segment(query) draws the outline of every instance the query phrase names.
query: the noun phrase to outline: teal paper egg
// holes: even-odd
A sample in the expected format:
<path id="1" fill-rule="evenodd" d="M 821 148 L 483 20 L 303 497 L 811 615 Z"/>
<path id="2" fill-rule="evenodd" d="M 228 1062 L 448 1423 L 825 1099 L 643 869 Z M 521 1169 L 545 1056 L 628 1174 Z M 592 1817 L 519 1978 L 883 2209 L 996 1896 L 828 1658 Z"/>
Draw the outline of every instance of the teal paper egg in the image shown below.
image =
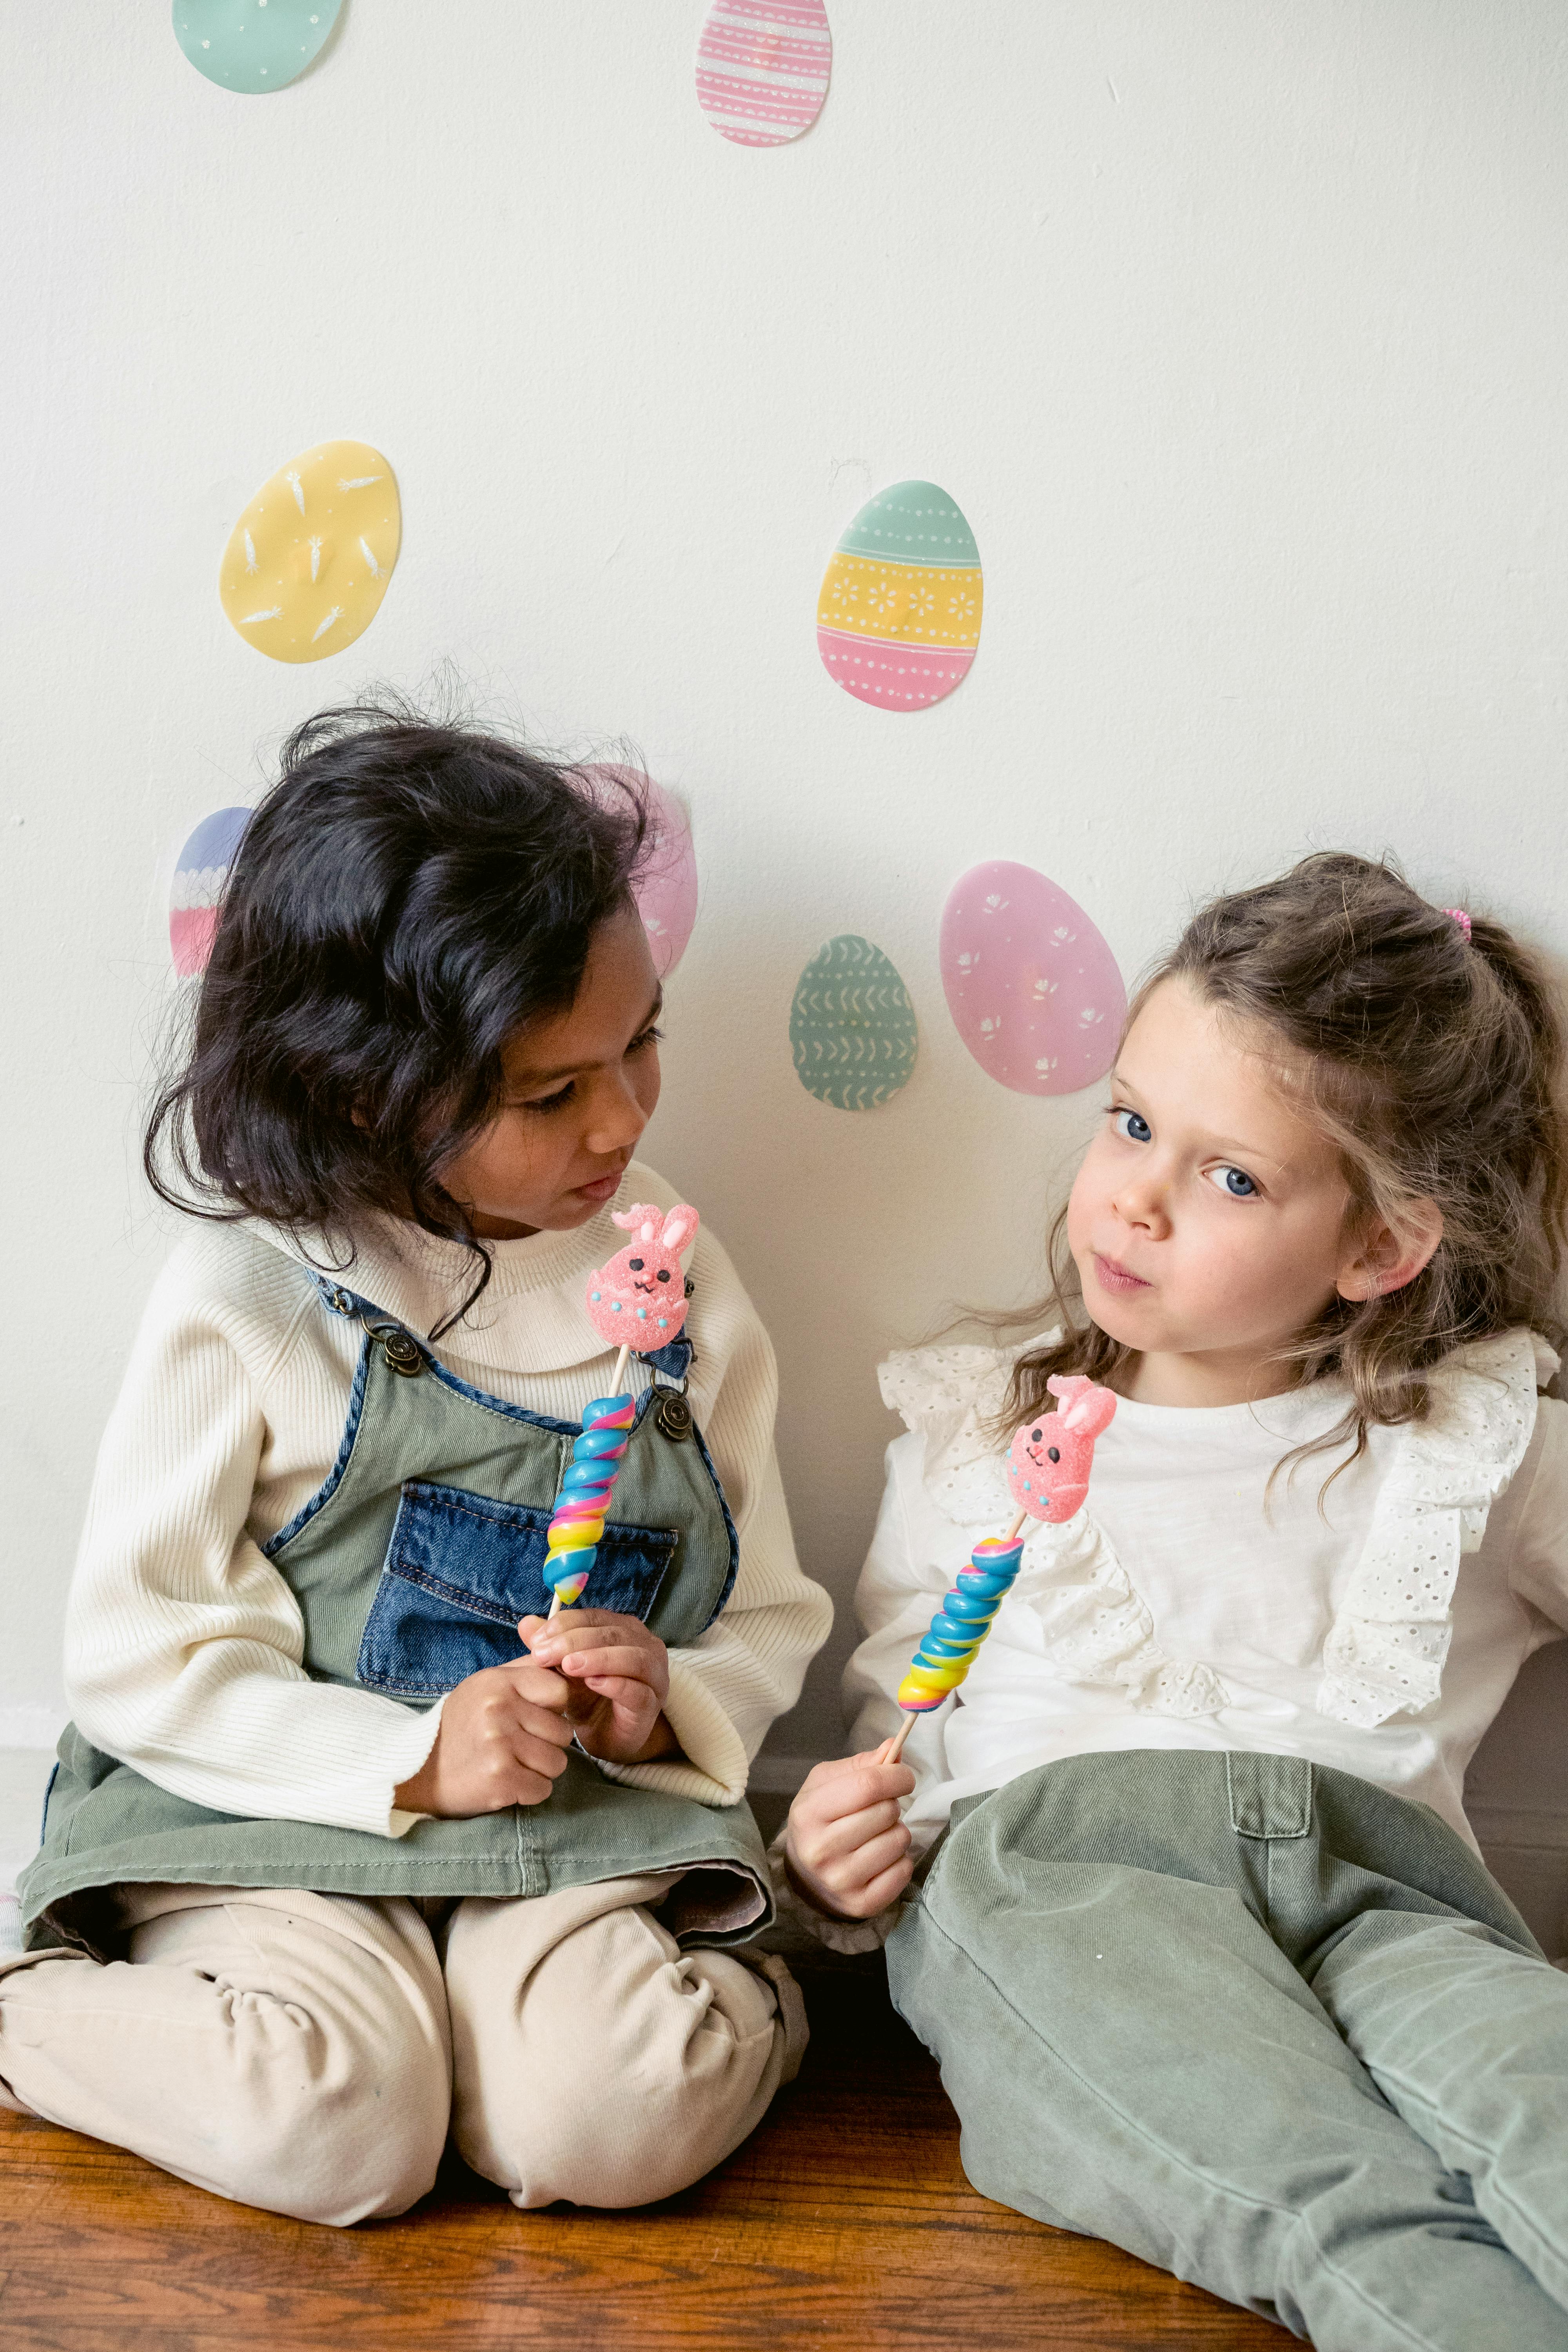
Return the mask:
<path id="1" fill-rule="evenodd" d="M 173 19 L 176 37 L 187 59 L 208 79 L 227 89 L 243 94 L 265 94 L 283 87 L 306 70 L 329 37 L 341 9 L 342 0 L 174 0 Z"/>
<path id="2" fill-rule="evenodd" d="M 817 1099 L 841 1110 L 869 1110 L 879 1107 L 903 1087 L 913 1070 L 919 1045 L 915 1013 L 903 981 L 888 957 L 870 941 L 858 935 L 840 935 L 826 942 L 802 971 L 791 1007 L 790 1041 L 795 1069 L 803 1086 Z"/>

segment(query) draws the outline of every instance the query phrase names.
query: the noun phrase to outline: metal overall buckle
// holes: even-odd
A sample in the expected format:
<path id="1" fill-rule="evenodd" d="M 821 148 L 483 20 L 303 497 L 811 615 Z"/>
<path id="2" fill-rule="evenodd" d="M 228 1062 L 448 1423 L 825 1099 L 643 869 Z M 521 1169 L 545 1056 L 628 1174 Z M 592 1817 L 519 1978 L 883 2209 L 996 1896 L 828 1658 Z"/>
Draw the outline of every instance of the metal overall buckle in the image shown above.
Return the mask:
<path id="1" fill-rule="evenodd" d="M 671 1389 L 659 1391 L 655 1409 L 656 1426 L 665 1437 L 678 1443 L 689 1440 L 693 1433 L 694 1419 L 687 1397 L 681 1391 Z"/>
<path id="2" fill-rule="evenodd" d="M 416 1343 L 401 1327 L 388 1323 L 367 1323 L 365 1327 L 368 1335 L 381 1344 L 387 1367 L 394 1372 L 405 1377 L 417 1377 L 423 1370 L 423 1355 Z"/>

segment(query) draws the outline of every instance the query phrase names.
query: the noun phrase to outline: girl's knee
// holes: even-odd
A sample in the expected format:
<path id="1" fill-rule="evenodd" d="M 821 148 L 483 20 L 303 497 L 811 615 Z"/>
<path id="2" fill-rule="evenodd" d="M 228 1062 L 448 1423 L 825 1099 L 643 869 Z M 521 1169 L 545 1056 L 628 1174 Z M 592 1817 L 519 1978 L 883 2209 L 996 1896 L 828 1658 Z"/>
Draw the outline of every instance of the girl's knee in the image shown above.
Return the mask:
<path id="1" fill-rule="evenodd" d="M 780 2083 L 794 2073 L 804 2041 L 804 2014 L 792 1979 L 784 1998 L 771 1976 L 721 1952 L 681 1955 L 622 1991 L 624 2006 L 615 2017 L 598 2015 L 589 1985 L 574 2019 L 544 2047 L 528 2032 L 508 2034 L 504 2049 L 490 2036 L 489 2066 L 477 2046 L 470 2067 L 459 2063 L 454 2134 L 468 2162 L 527 2208 L 563 2200 L 588 2206 L 623 2208 L 649 2203 L 685 2189 L 729 2155 L 759 2123 Z"/>
<path id="2" fill-rule="evenodd" d="M 205 2184 L 235 2201 L 337 2228 L 402 2214 L 429 2192 L 435 2182 L 447 2135 L 450 2098 L 445 2076 L 415 2062 L 395 2084 L 371 2076 L 313 2098 L 308 2095 L 264 2113 L 237 2114 Z"/>

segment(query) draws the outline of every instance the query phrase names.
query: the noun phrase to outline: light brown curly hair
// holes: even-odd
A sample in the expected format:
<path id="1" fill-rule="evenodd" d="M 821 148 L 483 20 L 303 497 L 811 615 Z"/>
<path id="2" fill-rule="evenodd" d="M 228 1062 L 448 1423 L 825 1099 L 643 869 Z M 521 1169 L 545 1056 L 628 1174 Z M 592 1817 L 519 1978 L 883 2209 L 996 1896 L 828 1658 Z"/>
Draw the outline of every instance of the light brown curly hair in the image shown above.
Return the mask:
<path id="1" fill-rule="evenodd" d="M 1160 984 L 1180 977 L 1253 1038 L 1261 1032 L 1283 1091 L 1336 1143 L 1351 1196 L 1351 1227 L 1381 1219 L 1397 1234 L 1409 1228 L 1411 1203 L 1428 1199 L 1442 1212 L 1443 1237 L 1427 1265 L 1402 1287 L 1357 1302 L 1337 1297 L 1279 1352 L 1297 1387 L 1333 1373 L 1348 1382 L 1353 1402 L 1323 1445 L 1354 1438 L 1353 1460 L 1372 1423 L 1399 1423 L 1426 1416 L 1430 1370 L 1457 1346 L 1523 1325 L 1562 1339 L 1555 1296 L 1568 1219 L 1568 1110 L 1563 1103 L 1563 1027 L 1553 990 L 1539 960 L 1500 924 L 1475 916 L 1469 929 L 1420 898 L 1391 864 L 1328 851 L 1309 856 L 1274 882 L 1219 898 L 1200 911 L 1131 1001 L 1128 1026 Z M 1067 1243 L 1065 1206 L 1048 1236 L 1049 1290 L 1026 1314 L 1059 1321 L 1063 1337 L 1017 1359 L 1003 1418 L 1007 1427 L 1049 1408 L 1048 1377 L 1076 1371 L 1110 1385 L 1136 1353 L 1089 1320 Z"/>

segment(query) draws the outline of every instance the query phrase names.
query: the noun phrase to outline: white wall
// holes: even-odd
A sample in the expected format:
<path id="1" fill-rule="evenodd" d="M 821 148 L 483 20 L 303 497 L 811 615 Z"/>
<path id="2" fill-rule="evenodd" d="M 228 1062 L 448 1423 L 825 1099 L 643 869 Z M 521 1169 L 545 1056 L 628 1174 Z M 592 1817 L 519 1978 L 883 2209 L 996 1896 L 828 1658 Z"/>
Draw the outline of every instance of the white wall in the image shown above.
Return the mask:
<path id="1" fill-rule="evenodd" d="M 834 0 L 835 82 L 818 127 L 795 148 L 752 152 L 710 132 L 692 99 L 693 0 L 353 0 L 318 69 L 283 94 L 238 100 L 200 79 L 177 51 L 163 0 L 8 12 L 0 231 L 6 237 L 4 848 L 8 1204 L 0 1436 L 5 1457 L 0 1742 L 43 1728 L 58 1706 L 61 1601 L 95 1443 L 163 1235 L 132 1170 L 149 1039 L 168 988 L 163 898 L 173 855 L 200 815 L 258 790 L 281 730 L 373 676 L 413 687 L 441 656 L 557 744 L 628 735 L 693 805 L 705 884 L 700 926 L 674 988 L 666 1088 L 650 1153 L 724 1234 L 779 1339 L 784 1465 L 805 1559 L 844 1597 L 873 1514 L 886 1434 L 872 1366 L 956 1297 L 1014 1298 L 1031 1285 L 1045 1204 L 1092 1102 L 1006 1096 L 969 1062 L 946 1021 L 934 960 L 946 886 L 983 855 L 1037 863 L 1092 910 L 1130 971 L 1167 938 L 1193 899 L 1330 843 L 1398 851 L 1437 898 L 1489 905 L 1563 950 L 1567 146 L 1560 0 Z M 403 561 L 373 631 L 336 661 L 276 667 L 239 643 L 218 610 L 216 559 L 240 506 L 279 463 L 331 435 L 368 438 L 394 461 L 405 506 Z M 850 700 L 816 662 L 814 593 L 836 533 L 870 488 L 911 474 L 950 488 L 980 538 L 988 617 L 973 676 L 940 709 L 898 719 Z M 797 969 L 834 930 L 868 932 L 904 972 L 923 1025 L 921 1067 L 892 1107 L 855 1118 L 818 1106 L 794 1079 L 784 1033 Z M 837 1696 L 826 1670 L 780 1750 L 834 1741 Z M 803 1263 L 822 1277 L 814 1312 L 797 1305 Z"/>

